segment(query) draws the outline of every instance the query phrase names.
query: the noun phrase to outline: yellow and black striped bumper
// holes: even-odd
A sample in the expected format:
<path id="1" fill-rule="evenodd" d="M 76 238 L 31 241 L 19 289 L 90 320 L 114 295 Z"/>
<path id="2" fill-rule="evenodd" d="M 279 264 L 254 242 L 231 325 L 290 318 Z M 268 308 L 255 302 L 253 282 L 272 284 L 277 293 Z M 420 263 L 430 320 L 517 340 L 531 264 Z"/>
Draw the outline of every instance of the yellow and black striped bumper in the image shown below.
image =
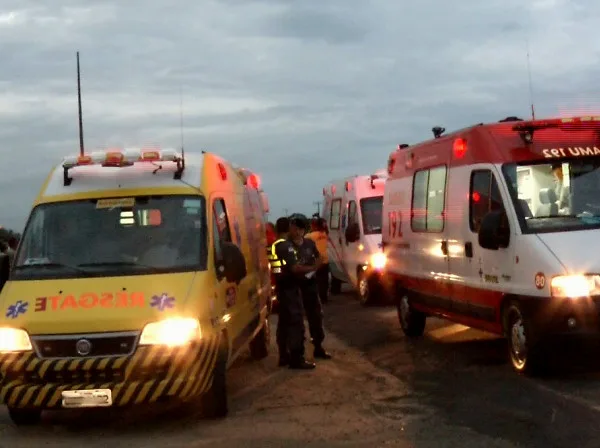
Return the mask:
<path id="1" fill-rule="evenodd" d="M 20 353 L 0 354 L 0 403 L 15 408 L 27 408 L 56 409 L 62 407 L 62 392 L 66 390 L 94 389 L 98 388 L 112 389 L 113 405 L 119 407 L 160 401 L 171 398 L 183 400 L 201 394 L 209 388 L 212 382 L 212 373 L 216 360 L 220 342 L 218 337 L 210 337 L 195 345 L 178 348 L 170 348 L 155 346 L 138 347 L 134 354 L 129 356 L 70 359 L 41 359 L 34 352 Z"/>

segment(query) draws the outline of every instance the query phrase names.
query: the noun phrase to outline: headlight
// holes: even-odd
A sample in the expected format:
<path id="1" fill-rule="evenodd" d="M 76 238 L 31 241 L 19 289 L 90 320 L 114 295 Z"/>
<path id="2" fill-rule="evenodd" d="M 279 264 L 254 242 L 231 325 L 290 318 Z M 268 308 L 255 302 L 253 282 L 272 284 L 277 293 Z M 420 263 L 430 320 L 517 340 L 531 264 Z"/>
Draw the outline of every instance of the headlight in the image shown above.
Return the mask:
<path id="1" fill-rule="evenodd" d="M 189 318 L 170 318 L 164 320 L 147 324 L 143 330 L 140 339 L 139 345 L 155 345 L 180 346 L 201 339 L 201 330 L 200 325 L 197 319 Z"/>
<path id="2" fill-rule="evenodd" d="M 371 255 L 369 264 L 375 269 L 379 270 L 384 269 L 387 263 L 387 256 L 383 253 L 374 253 L 376 254 Z"/>
<path id="3" fill-rule="evenodd" d="M 32 345 L 28 334 L 25 330 L 10 328 L 0 328 L 0 352 L 13 352 L 28 351 L 32 350 Z"/>
<path id="4" fill-rule="evenodd" d="M 560 276 L 552 278 L 551 283 L 551 293 L 553 297 L 570 298 L 577 298 L 600 294 L 600 276 L 596 275 L 571 275 L 569 276 Z"/>

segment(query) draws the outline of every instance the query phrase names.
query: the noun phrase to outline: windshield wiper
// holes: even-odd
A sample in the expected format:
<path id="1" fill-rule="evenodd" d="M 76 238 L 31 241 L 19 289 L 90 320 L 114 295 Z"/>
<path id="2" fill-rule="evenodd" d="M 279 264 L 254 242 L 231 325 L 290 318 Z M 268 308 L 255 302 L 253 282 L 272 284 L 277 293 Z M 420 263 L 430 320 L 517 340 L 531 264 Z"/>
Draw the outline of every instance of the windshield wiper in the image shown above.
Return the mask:
<path id="1" fill-rule="evenodd" d="M 12 268 L 15 270 L 22 270 L 32 268 L 65 268 L 73 270 L 85 274 L 89 274 L 89 271 L 85 270 L 80 267 L 56 262 L 45 262 L 41 263 L 37 263 L 25 264 L 17 265 Z"/>
<path id="2" fill-rule="evenodd" d="M 152 266 L 141 264 L 136 262 L 124 261 L 112 261 L 110 262 L 99 262 L 87 263 L 79 264 L 78 267 L 121 267 L 119 266 L 126 267 L 136 267 L 155 270 L 155 271 L 160 269 L 156 266 Z"/>

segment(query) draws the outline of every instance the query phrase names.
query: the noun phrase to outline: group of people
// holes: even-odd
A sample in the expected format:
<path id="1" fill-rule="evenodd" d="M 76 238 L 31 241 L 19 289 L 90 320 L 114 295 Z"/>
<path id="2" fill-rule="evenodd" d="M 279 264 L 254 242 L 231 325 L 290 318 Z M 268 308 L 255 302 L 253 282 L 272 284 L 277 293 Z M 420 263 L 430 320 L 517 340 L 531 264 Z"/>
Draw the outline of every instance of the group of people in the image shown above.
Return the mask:
<path id="1" fill-rule="evenodd" d="M 309 326 L 309 331 L 314 349 L 313 355 L 315 359 L 331 360 L 331 356 L 323 347 L 325 336 L 323 324 L 323 313 L 321 304 L 328 301 L 329 277 L 327 253 L 327 228 L 325 220 L 318 218 L 313 219 L 312 231 L 306 236 L 307 224 L 305 219 L 298 217 L 283 217 L 278 219 L 275 225 L 275 236 L 271 236 L 269 256 L 279 308 L 279 316 L 277 330 L 277 343 L 279 351 L 279 366 L 305 370 L 314 369 L 316 364 L 305 359 L 305 334 L 304 319 L 305 313 Z"/>

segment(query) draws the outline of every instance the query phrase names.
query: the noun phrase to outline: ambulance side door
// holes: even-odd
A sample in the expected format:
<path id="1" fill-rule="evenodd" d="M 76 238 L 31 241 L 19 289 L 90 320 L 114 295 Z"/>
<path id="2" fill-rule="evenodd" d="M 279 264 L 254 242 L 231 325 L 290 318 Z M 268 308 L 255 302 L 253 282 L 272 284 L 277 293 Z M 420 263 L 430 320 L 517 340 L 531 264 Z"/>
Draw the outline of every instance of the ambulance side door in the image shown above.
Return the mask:
<path id="1" fill-rule="evenodd" d="M 361 242 L 361 239 L 355 242 L 348 242 L 345 237 L 345 230 L 351 225 L 358 224 L 360 229 L 359 217 L 356 200 L 354 198 L 350 198 L 347 204 L 347 219 L 344 220 L 344 227 L 342 230 L 342 244 L 342 248 L 344 267 L 350 282 L 352 285 L 356 285 L 358 281 L 357 276 L 357 267 L 360 262 L 362 262 L 359 257 L 359 252 L 358 248 Z"/>
<path id="2" fill-rule="evenodd" d="M 348 281 L 344 272 L 344 264 L 342 246 L 342 197 L 332 197 L 330 204 L 330 208 L 328 224 L 329 228 L 329 252 L 330 268 L 332 276 L 342 281 Z"/>
<path id="3" fill-rule="evenodd" d="M 508 213 L 506 205 L 510 203 L 508 192 L 502 187 L 500 173 L 493 164 L 485 167 L 479 167 L 471 172 L 469 183 L 469 221 L 467 231 L 468 237 L 466 243 L 471 243 L 472 249 L 472 259 L 466 279 L 466 285 L 465 296 L 468 301 L 471 316 L 482 321 L 482 328 L 493 327 L 499 320 L 500 306 L 503 296 L 503 292 L 511 281 L 514 274 L 515 256 L 515 228 L 511 224 L 516 221 L 508 219 L 508 223 L 510 227 L 510 238 L 508 247 L 491 250 L 483 248 L 478 243 L 478 233 L 482 219 L 491 211 L 501 211 Z"/>
<path id="4" fill-rule="evenodd" d="M 242 300 L 240 288 L 236 283 L 228 281 L 225 275 L 225 271 L 223 265 L 223 243 L 234 243 L 232 236 L 233 231 L 227 209 L 227 205 L 223 197 L 219 195 L 211 196 L 212 210 L 212 227 L 214 259 L 214 263 L 216 270 L 216 290 L 218 295 L 217 306 L 221 308 L 216 310 L 223 323 L 228 330 L 232 343 L 232 353 L 235 353 L 243 341 L 241 341 L 247 318 L 244 308 L 244 304 L 245 300 Z"/>

